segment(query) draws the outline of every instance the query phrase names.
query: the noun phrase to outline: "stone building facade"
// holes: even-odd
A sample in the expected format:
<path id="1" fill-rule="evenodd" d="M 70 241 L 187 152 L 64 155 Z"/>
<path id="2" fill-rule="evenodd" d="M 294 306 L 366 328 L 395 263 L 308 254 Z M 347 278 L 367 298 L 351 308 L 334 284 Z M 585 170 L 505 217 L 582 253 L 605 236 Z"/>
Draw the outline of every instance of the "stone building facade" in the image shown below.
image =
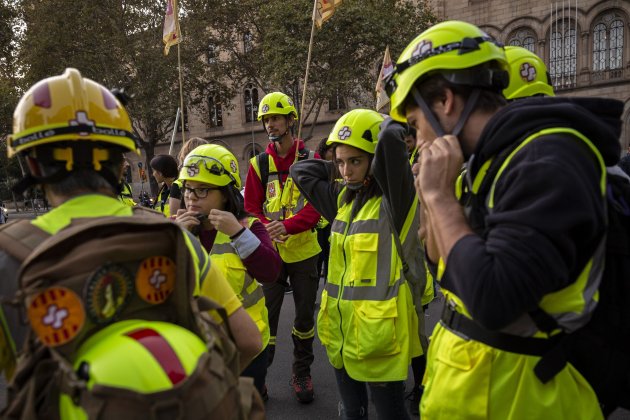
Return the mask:
<path id="1" fill-rule="evenodd" d="M 596 96 L 619 99 L 625 103 L 623 118 L 624 127 L 620 141 L 624 152 L 630 144 L 630 0 L 569 0 L 561 1 L 527 0 L 431 0 L 431 4 L 441 20 L 463 20 L 477 25 L 489 34 L 507 45 L 518 45 L 529 49 L 541 57 L 547 65 L 557 94 L 569 96 Z"/>

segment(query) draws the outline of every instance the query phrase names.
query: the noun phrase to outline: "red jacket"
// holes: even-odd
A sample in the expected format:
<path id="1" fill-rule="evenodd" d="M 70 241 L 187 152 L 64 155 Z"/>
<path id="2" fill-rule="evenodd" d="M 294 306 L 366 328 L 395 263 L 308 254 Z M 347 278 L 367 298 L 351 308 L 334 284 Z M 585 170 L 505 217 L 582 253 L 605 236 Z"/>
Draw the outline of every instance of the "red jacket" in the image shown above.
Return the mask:
<path id="1" fill-rule="evenodd" d="M 266 199 L 266 190 L 263 186 L 260 178 L 250 163 L 246 180 L 245 189 L 245 209 L 267 225 L 270 221 L 263 213 L 263 204 Z M 315 228 L 320 218 L 319 214 L 309 202 L 307 205 L 291 218 L 282 221 L 288 234 L 297 234 Z M 284 158 L 278 156 L 273 142 L 270 142 L 266 149 L 266 153 L 272 156 L 276 167 L 279 172 L 285 172 L 281 175 L 283 184 L 287 177 L 290 166 L 294 163 L 295 157 L 296 146 L 299 145 L 299 150 L 305 149 L 303 140 L 294 140 L 292 147 Z M 315 157 L 321 158 L 316 152 Z"/>

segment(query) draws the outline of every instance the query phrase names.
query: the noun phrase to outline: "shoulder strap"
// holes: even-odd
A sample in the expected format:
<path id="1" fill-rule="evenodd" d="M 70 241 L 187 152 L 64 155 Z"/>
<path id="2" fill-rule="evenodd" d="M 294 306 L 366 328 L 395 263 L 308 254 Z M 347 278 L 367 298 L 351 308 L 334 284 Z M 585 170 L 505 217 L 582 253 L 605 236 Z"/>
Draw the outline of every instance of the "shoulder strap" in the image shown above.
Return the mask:
<path id="1" fill-rule="evenodd" d="M 260 173 L 260 177 L 262 185 L 265 190 L 268 180 L 269 174 L 269 162 L 268 155 L 265 151 L 256 156 L 257 161 Z"/>
<path id="2" fill-rule="evenodd" d="M 32 224 L 27 219 L 21 219 L 4 225 L 0 230 L 0 239 L 1 249 L 18 261 L 22 262 L 31 254 L 34 249 L 46 239 L 50 237 L 48 233 Z"/>
<path id="3" fill-rule="evenodd" d="M 384 195 L 382 198 L 383 208 L 386 214 L 386 218 L 391 228 L 394 241 L 398 255 L 401 260 L 402 264 L 403 272 L 408 279 L 409 266 L 405 259 L 399 235 L 394 223 L 393 216 L 389 202 Z"/>

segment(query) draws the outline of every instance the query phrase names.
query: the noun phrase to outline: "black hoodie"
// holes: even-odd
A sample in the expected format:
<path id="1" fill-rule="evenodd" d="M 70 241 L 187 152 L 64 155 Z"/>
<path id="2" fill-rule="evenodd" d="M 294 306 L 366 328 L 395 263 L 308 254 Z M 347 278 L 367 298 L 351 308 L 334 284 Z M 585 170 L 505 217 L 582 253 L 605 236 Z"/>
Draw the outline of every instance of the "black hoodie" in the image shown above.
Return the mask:
<path id="1" fill-rule="evenodd" d="M 515 321 L 521 315 L 537 308 L 543 296 L 572 284 L 593 254 L 605 231 L 605 210 L 600 185 L 601 170 L 594 153 L 581 140 L 566 134 L 541 136 L 521 149 L 511 160 L 496 184 L 493 212 L 485 217 L 483 229 L 458 241 L 450 252 L 442 286 L 460 297 L 474 319 L 489 329 L 500 329 Z M 586 136 L 597 148 L 607 166 L 615 165 L 620 155 L 619 139 L 623 106 L 620 101 L 596 98 L 531 98 L 517 101 L 497 112 L 483 130 L 473 157 L 467 162 L 472 180 L 484 162 L 542 129 L 566 127 L 574 129 Z"/>

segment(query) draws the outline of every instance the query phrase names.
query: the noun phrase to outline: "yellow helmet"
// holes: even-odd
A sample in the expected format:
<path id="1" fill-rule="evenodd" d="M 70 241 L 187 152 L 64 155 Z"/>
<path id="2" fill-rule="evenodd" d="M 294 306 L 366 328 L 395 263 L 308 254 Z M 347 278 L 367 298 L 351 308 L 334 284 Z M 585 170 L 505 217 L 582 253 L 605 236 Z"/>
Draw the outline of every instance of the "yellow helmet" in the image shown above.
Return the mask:
<path id="1" fill-rule="evenodd" d="M 505 53 L 509 66 L 510 79 L 508 87 L 503 92 L 505 98 L 509 100 L 528 97 L 538 95 L 555 96 L 546 66 L 542 59 L 532 52 L 522 47 L 514 46 L 505 46 Z"/>
<path id="2" fill-rule="evenodd" d="M 170 390 L 192 378 L 200 359 L 207 350 L 207 346 L 200 338 L 190 331 L 177 325 L 158 321 L 136 320 L 124 320 L 107 326 L 86 340 L 78 350 L 73 365 L 79 379 L 86 381 L 88 392 L 99 386 L 102 391 L 109 389 L 118 390 L 118 401 L 123 401 L 127 398 L 134 403 L 134 394 L 151 394 Z M 72 396 L 62 393 L 60 397 L 60 417 L 65 420 L 87 419 L 87 415 L 82 406 L 80 399 L 74 402 Z"/>
<path id="3" fill-rule="evenodd" d="M 404 104 L 414 85 L 426 77 L 437 73 L 441 74 L 452 83 L 491 88 L 501 91 L 507 84 L 507 63 L 502 45 L 497 42 L 475 25 L 459 21 L 446 21 L 433 26 L 422 33 L 411 42 L 401 54 L 393 71 L 387 78 L 385 88 L 391 100 L 391 117 L 397 121 L 406 122 Z M 489 69 L 486 75 L 478 72 L 468 73 L 461 71 L 488 62 L 496 62 L 499 71 Z"/>
<path id="4" fill-rule="evenodd" d="M 241 189 L 241 179 L 240 179 L 238 162 L 234 155 L 224 147 L 216 144 L 207 144 L 199 146 L 191 151 L 186 157 L 180 171 L 179 178 L 182 181 L 195 181 L 202 182 L 218 186 L 225 186 L 233 183 L 237 189 Z"/>
<path id="5" fill-rule="evenodd" d="M 13 115 L 13 132 L 8 141 L 8 156 L 11 157 L 17 153 L 35 147 L 58 142 L 77 141 L 89 141 L 106 143 L 137 152 L 136 140 L 128 114 L 117 98 L 105 87 L 87 78 L 83 78 L 78 70 L 68 67 L 64 74 L 42 80 L 29 89 L 20 100 Z"/>
<path id="6" fill-rule="evenodd" d="M 355 109 L 343 115 L 336 123 L 326 143 L 327 145 L 331 145 L 335 143 L 349 145 L 374 155 L 380 129 L 380 125 L 384 120 L 383 116 L 374 110 L 364 109 Z"/>
<path id="7" fill-rule="evenodd" d="M 259 105 L 257 120 L 261 120 L 264 115 L 272 114 L 289 115 L 293 115 L 296 121 L 298 118 L 298 114 L 291 98 L 282 92 L 273 92 L 264 96 Z"/>

